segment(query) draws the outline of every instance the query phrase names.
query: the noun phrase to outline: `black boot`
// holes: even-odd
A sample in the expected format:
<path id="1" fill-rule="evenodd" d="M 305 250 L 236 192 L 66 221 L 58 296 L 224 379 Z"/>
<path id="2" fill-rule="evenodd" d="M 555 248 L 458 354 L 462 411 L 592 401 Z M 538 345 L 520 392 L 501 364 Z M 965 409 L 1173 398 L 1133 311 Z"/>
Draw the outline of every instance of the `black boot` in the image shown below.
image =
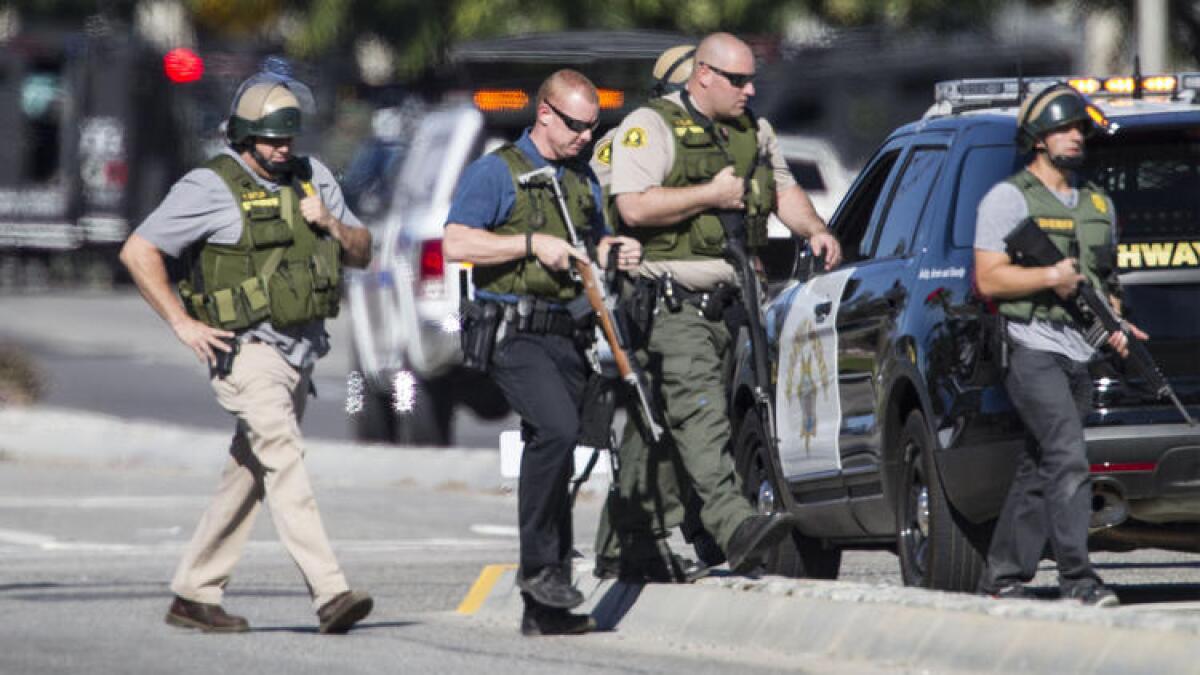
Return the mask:
<path id="1" fill-rule="evenodd" d="M 541 604 L 531 598 L 529 594 L 521 593 L 525 604 L 521 625 L 521 633 L 526 636 L 567 635 L 583 634 L 596 630 L 596 622 L 590 615 L 582 614 L 574 614 L 565 609 L 550 607 Z"/>

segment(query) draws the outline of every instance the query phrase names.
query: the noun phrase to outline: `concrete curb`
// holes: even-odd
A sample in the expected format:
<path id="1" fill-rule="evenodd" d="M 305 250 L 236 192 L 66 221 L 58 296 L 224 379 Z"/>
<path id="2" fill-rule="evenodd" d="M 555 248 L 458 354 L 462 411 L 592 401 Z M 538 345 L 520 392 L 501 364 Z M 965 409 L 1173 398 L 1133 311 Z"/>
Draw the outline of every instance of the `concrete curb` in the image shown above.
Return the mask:
<path id="1" fill-rule="evenodd" d="M 1104 610 L 1048 601 L 994 600 L 973 596 L 890 586 L 766 577 L 758 580 L 730 576 L 709 578 L 692 585 L 643 584 L 593 580 L 589 568 L 576 570 L 588 602 L 578 610 L 592 613 L 601 629 L 616 630 L 629 640 L 745 650 L 781 663 L 791 659 L 802 668 L 805 656 L 902 668 L 923 668 L 961 672 L 1020 673 L 1154 674 L 1195 671 L 1200 660 L 1200 618 L 1127 608 Z M 497 579 L 475 615 L 488 622 L 518 626 L 522 603 L 514 584 L 516 571 L 509 569 Z"/>
<path id="2" fill-rule="evenodd" d="M 48 407 L 0 407 L 0 451 L 7 459 L 74 462 L 106 466 L 134 466 L 186 471 L 217 472 L 225 461 L 232 429 L 217 430 L 186 427 Z M 315 484 L 414 485 L 433 488 L 460 487 L 487 491 L 511 489 L 512 481 L 500 477 L 500 456 L 495 449 L 404 448 L 306 439 L 306 462 Z"/>

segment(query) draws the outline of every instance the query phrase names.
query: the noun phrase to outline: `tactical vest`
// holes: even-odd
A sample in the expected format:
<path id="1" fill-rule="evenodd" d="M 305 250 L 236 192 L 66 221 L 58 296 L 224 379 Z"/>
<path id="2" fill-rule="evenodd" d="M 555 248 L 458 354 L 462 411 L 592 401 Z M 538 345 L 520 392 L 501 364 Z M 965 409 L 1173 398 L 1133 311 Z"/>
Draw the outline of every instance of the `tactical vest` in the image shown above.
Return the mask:
<path id="1" fill-rule="evenodd" d="M 516 177 L 535 169 L 529 158 L 516 145 L 508 144 L 495 151 L 508 167 L 515 191 L 515 203 L 507 220 L 492 231 L 501 235 L 523 235 L 528 232 L 544 234 L 571 241 L 552 188 L 545 186 L 522 186 Z M 473 275 L 476 288 L 499 294 L 526 295 L 564 301 L 574 298 L 579 290 L 568 271 L 549 270 L 533 258 L 522 258 L 495 265 L 476 265 Z M 559 179 L 570 217 L 578 235 L 584 241 L 588 240 L 595 206 L 593 194 L 585 173 L 568 165 Z"/>
<path id="2" fill-rule="evenodd" d="M 744 200 L 748 246 L 755 248 L 767 244 L 767 219 L 775 208 L 776 192 L 774 172 L 769 158 L 759 151 L 757 123 L 749 113 L 731 121 L 714 121 L 709 128 L 693 119 L 684 108 L 664 98 L 657 98 L 646 104 L 664 118 L 673 135 L 675 150 L 674 163 L 662 184 L 663 187 L 685 187 L 709 182 L 720 170 L 732 163 L 739 178 L 751 177 Z M 705 212 L 671 226 L 629 228 L 627 233 L 642 241 L 645 259 L 651 261 L 722 257 L 725 240 L 724 230 L 716 213 Z M 719 145 L 714 132 L 723 137 Z"/>
<path id="3" fill-rule="evenodd" d="M 1108 201 L 1096 186 L 1089 184 L 1078 189 L 1078 199 L 1075 208 L 1069 210 L 1036 176 L 1025 170 L 1006 180 L 1019 189 L 1025 198 L 1029 214 L 1055 244 L 1065 257 L 1077 257 L 1080 271 L 1095 288 L 1105 293 L 1111 293 L 1115 290 L 1109 282 L 1113 256 L 1112 225 L 1113 214 L 1109 212 Z M 1047 289 L 1028 297 L 999 302 L 999 311 L 1006 317 L 1025 323 L 1035 318 L 1063 323 L 1074 323 L 1059 301 L 1053 290 Z"/>
<path id="4" fill-rule="evenodd" d="M 270 194 L 233 158 L 227 155 L 218 155 L 203 165 L 217 173 L 231 190 L 239 207 L 243 223 L 241 236 L 236 244 L 204 243 L 191 262 L 188 278 L 179 282 L 179 291 L 184 305 L 193 317 L 213 327 L 230 330 L 243 330 L 267 319 L 274 327 L 282 328 L 338 315 L 341 273 L 341 244 L 331 236 L 319 236 L 301 215 L 298 196 L 292 187 L 284 186 Z"/>

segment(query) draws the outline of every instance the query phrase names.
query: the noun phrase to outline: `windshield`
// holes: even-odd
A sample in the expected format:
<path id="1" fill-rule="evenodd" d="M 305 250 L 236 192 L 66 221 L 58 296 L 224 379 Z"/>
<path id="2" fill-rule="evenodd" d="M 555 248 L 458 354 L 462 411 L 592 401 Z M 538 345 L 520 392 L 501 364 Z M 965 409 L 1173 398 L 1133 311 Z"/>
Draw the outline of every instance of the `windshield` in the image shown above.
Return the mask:
<path id="1" fill-rule="evenodd" d="M 1149 347 L 1169 374 L 1200 374 L 1194 349 L 1200 336 L 1200 315 L 1191 310 L 1200 280 L 1200 179 L 1200 129 L 1173 129 L 1144 132 L 1125 130 L 1089 145 L 1088 178 L 1110 194 L 1116 209 L 1119 238 L 1116 263 L 1121 275 L 1127 316 L 1152 336 Z"/>

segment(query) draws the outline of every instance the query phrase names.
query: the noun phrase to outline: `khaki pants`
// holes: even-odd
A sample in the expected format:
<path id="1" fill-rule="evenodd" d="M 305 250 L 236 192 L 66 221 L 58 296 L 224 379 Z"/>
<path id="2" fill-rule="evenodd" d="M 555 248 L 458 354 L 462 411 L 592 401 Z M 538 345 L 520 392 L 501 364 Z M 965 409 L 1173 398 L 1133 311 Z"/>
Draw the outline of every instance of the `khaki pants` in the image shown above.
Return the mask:
<path id="1" fill-rule="evenodd" d="M 202 517 L 171 583 L 172 592 L 194 602 L 219 604 L 226 584 L 249 536 L 261 503 L 265 498 L 280 539 L 302 573 L 317 608 L 348 588 L 323 527 L 303 459 L 304 450 L 299 426 L 308 393 L 311 368 L 301 371 L 293 367 L 271 346 L 254 342 L 243 345 L 227 378 L 211 380 L 219 404 L 237 418 L 237 427 L 216 495 Z"/>

